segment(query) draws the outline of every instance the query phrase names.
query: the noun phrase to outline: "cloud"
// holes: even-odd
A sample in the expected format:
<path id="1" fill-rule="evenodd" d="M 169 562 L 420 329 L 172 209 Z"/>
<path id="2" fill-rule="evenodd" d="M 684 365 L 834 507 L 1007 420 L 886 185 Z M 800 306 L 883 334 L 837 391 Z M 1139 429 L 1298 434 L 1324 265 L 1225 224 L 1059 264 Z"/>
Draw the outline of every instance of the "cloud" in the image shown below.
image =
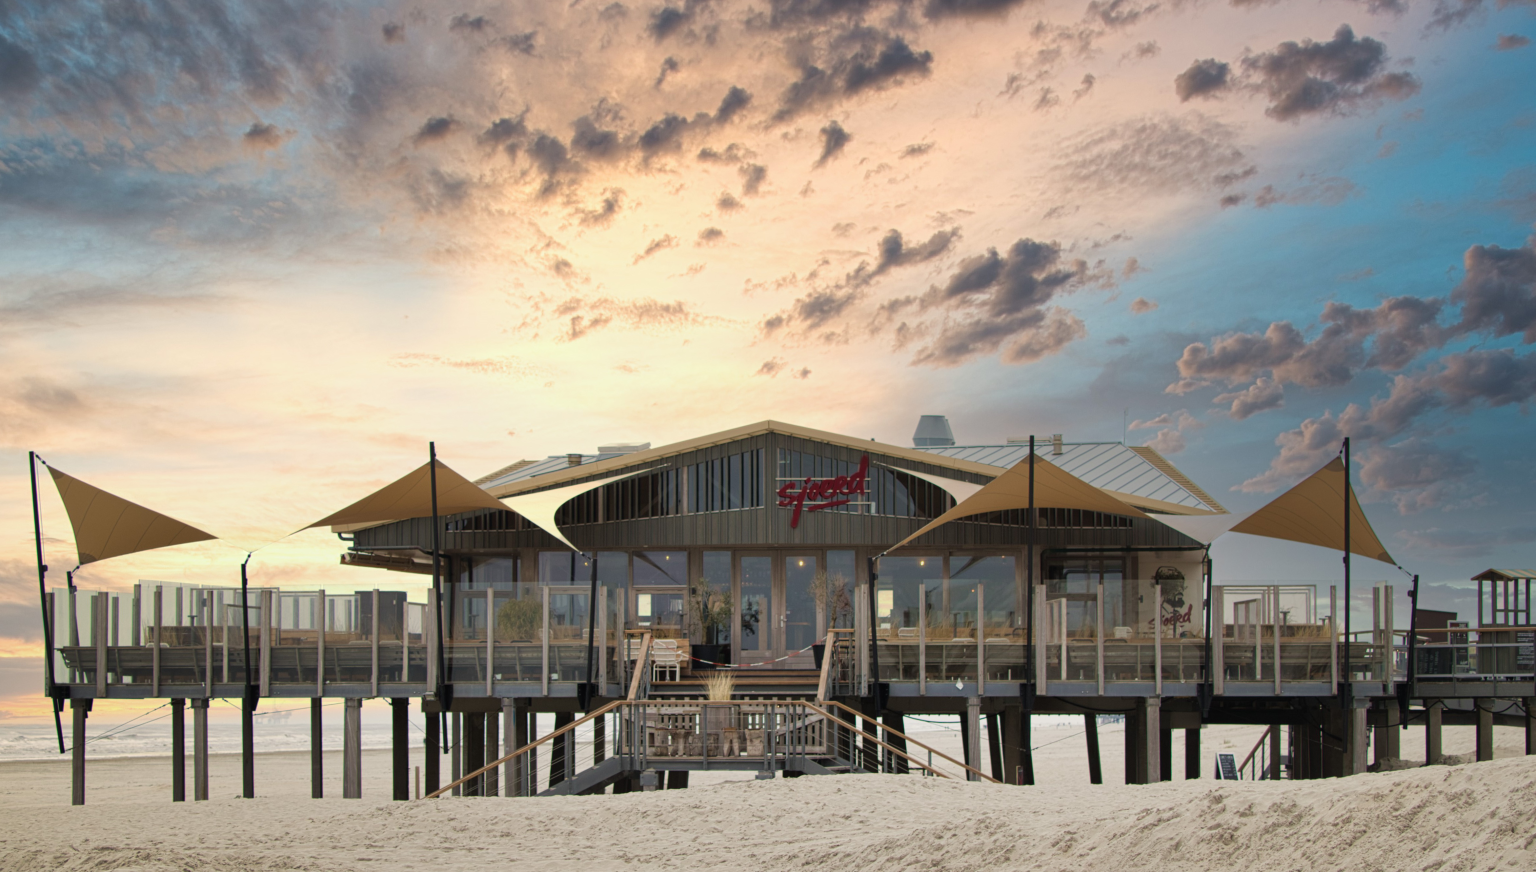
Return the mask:
<path id="1" fill-rule="evenodd" d="M 1271 103 L 1265 113 L 1276 120 L 1293 120 L 1311 114 L 1343 114 L 1358 105 L 1383 99 L 1402 100 L 1417 93 L 1421 87 L 1417 78 L 1406 72 L 1386 72 L 1386 46 L 1372 38 L 1357 38 L 1349 25 L 1341 25 L 1330 42 L 1317 42 L 1310 39 L 1284 42 L 1271 51 L 1244 57 L 1241 62 L 1245 75 L 1252 80 L 1253 86 L 1267 95 Z"/>
<path id="2" fill-rule="evenodd" d="M 597 208 L 588 210 L 578 210 L 579 220 L 582 226 L 593 227 L 601 227 L 610 224 L 621 208 L 624 195 L 623 189 L 611 188 L 603 191 L 603 197 Z"/>
<path id="3" fill-rule="evenodd" d="M 696 245 L 701 246 L 705 246 L 714 244 L 723 240 L 725 235 L 720 228 L 711 226 L 705 228 L 700 231 L 697 238 Z"/>
<path id="4" fill-rule="evenodd" d="M 718 107 L 714 116 L 715 123 L 724 125 L 732 121 L 752 102 L 753 94 L 738 86 L 732 86 L 722 100 Z"/>
<path id="5" fill-rule="evenodd" d="M 742 196 L 754 196 L 758 194 L 763 183 L 767 176 L 767 168 L 757 164 L 743 164 L 738 171 L 743 180 L 742 189 Z"/>
<path id="6" fill-rule="evenodd" d="M 1169 455 L 1181 452 L 1187 447 L 1186 441 L 1181 433 L 1172 429 L 1166 429 L 1158 432 L 1150 441 L 1144 444 L 1163 455 Z"/>
<path id="7" fill-rule="evenodd" d="M 779 372 L 783 370 L 787 364 L 782 358 L 774 357 L 762 364 L 755 374 L 770 377 L 776 377 Z"/>
<path id="8" fill-rule="evenodd" d="M 485 16 L 476 16 L 472 17 L 467 14 L 457 14 L 450 20 L 449 31 L 466 34 L 477 34 L 487 31 L 495 25 Z"/>
<path id="9" fill-rule="evenodd" d="M 663 302 L 652 298 L 621 300 L 609 297 L 589 298 L 574 296 L 556 301 L 541 297 L 526 298 L 531 317 L 529 324 L 547 319 L 563 325 L 559 340 L 568 342 L 578 340 L 613 324 L 620 324 L 632 329 L 675 330 L 718 323 L 720 319 L 700 314 L 684 301 Z"/>
<path id="10" fill-rule="evenodd" d="M 744 204 L 732 194 L 728 192 L 722 192 L 717 199 L 715 204 L 718 211 L 722 213 L 730 213 L 744 208 Z"/>
<path id="11" fill-rule="evenodd" d="M 482 375 L 498 375 L 520 377 L 545 377 L 548 373 L 543 367 L 526 363 L 514 356 L 465 359 L 444 357 L 437 355 L 421 353 L 403 353 L 392 356 L 387 363 L 391 366 L 401 368 L 413 368 L 427 366 L 437 366 L 460 370 Z"/>
<path id="12" fill-rule="evenodd" d="M 1499 337 L 1520 334 L 1524 343 L 1536 343 L 1536 237 L 1532 237 L 1525 246 L 1513 249 L 1480 245 L 1470 247 L 1464 255 L 1464 278 L 1451 295 L 1451 301 L 1462 307 L 1462 319 L 1457 329 L 1461 332 L 1480 331 Z"/>
<path id="13" fill-rule="evenodd" d="M 632 263 L 637 264 L 660 251 L 677 246 L 678 242 L 676 237 L 669 234 L 651 241 L 641 253 L 635 256 Z"/>
<path id="14" fill-rule="evenodd" d="M 1282 384 L 1268 377 L 1260 377 L 1243 391 L 1220 394 L 1212 401 L 1217 404 L 1230 404 L 1229 415 L 1233 420 L 1244 420 L 1260 412 L 1281 408 L 1284 404 L 1284 390 Z"/>
<path id="15" fill-rule="evenodd" d="M 1406 538 L 1410 547 L 1449 550 L 1459 555 L 1474 557 L 1482 556 L 1491 548 L 1499 546 L 1524 545 L 1536 542 L 1536 526 L 1519 526 L 1488 529 L 1470 525 L 1459 524 L 1451 528 L 1440 528 L 1436 527 L 1406 532 Z"/>
<path id="16" fill-rule="evenodd" d="M 1360 481 L 1374 490 L 1390 495 L 1400 514 L 1406 515 L 1437 507 L 1452 493 L 1457 482 L 1469 476 L 1477 466 L 1463 451 L 1442 449 L 1417 437 L 1392 445 L 1373 445 L 1368 448 L 1359 466 Z"/>
<path id="17" fill-rule="evenodd" d="M 871 267 L 867 261 L 862 262 L 845 280 L 849 285 L 865 285 L 894 268 L 908 266 L 932 260 L 948 252 L 959 237 L 958 227 L 935 232 L 925 241 L 916 245 L 908 245 L 900 231 L 892 229 L 880 240 L 875 264 Z"/>
<path id="18" fill-rule="evenodd" d="M 1359 188 L 1350 180 L 1339 177 L 1314 177 L 1308 177 L 1304 184 L 1287 191 L 1279 191 L 1272 185 L 1266 185 L 1254 195 L 1254 208 L 1266 208 L 1278 204 L 1298 205 L 1317 204 L 1332 206 L 1338 205 L 1353 196 L 1359 196 Z"/>
<path id="19" fill-rule="evenodd" d="M 534 56 L 536 52 L 536 39 L 538 35 L 538 31 L 529 31 L 506 35 L 498 39 L 496 43 L 511 53 L 529 56 Z"/>
<path id="20" fill-rule="evenodd" d="M 664 6 L 652 11 L 647 28 L 647 30 L 657 43 L 661 42 L 683 30 L 694 20 L 698 7 L 702 5 L 698 0 L 690 0 L 682 7 Z"/>
<path id="21" fill-rule="evenodd" d="M 1175 92 L 1182 103 L 1197 97 L 1211 97 L 1229 88 L 1231 68 L 1229 64 L 1213 59 L 1206 59 L 1197 61 L 1175 78 Z"/>
<path id="22" fill-rule="evenodd" d="M 293 135 L 293 131 L 280 129 L 275 125 L 257 121 L 253 123 L 242 136 L 242 143 L 247 149 L 259 152 L 278 148 Z"/>
<path id="23" fill-rule="evenodd" d="M 804 380 L 809 378 L 812 374 L 812 370 L 808 368 L 802 368 L 792 373 L 792 377 L 799 380 Z"/>
<path id="24" fill-rule="evenodd" d="M 1107 28 L 1112 29 L 1133 25 L 1143 17 L 1155 12 L 1159 7 L 1158 3 L 1143 5 L 1138 4 L 1133 0 L 1091 0 L 1085 14 L 1087 18 L 1096 20 Z"/>
<path id="25" fill-rule="evenodd" d="M 928 19 L 935 20 L 960 17 L 971 18 L 982 18 L 1004 16 L 1014 8 L 1025 4 L 1029 0 L 929 0 L 924 8 L 924 14 Z"/>
<path id="26" fill-rule="evenodd" d="M 1166 115 L 1145 116 L 1089 130 L 1066 141 L 1060 152 L 1063 156 L 1051 169 L 1051 175 L 1073 191 L 1103 191 L 1126 197 L 1130 192 L 1167 193 L 1220 188 L 1252 165 L 1235 143 L 1237 129 L 1201 115 L 1192 114 L 1181 117 Z"/>
<path id="27" fill-rule="evenodd" d="M 653 87 L 659 89 L 664 83 L 670 74 L 678 71 L 681 68 L 678 62 L 673 56 L 668 56 L 663 60 Z"/>
<path id="28" fill-rule="evenodd" d="M 819 131 L 822 143 L 822 151 L 815 164 L 818 167 L 822 166 L 842 152 L 846 145 L 852 138 L 837 121 L 832 120 Z"/>
<path id="29" fill-rule="evenodd" d="M 910 144 L 903 149 L 900 155 L 901 158 L 919 157 L 928 154 L 934 147 L 935 143 L 931 142 L 922 142 L 920 143 Z"/>
<path id="30" fill-rule="evenodd" d="M 1530 39 L 1522 35 L 1516 34 L 1502 34 L 1498 36 L 1495 46 L 1496 51 L 1509 51 L 1525 47 L 1530 45 Z"/>
<path id="31" fill-rule="evenodd" d="M 1143 314 L 1154 311 L 1158 308 L 1158 304 L 1143 297 L 1137 297 L 1130 305 L 1130 311 L 1134 314 Z"/>
<path id="32" fill-rule="evenodd" d="M 788 85 L 781 94 L 773 119 L 776 123 L 785 122 L 801 114 L 869 91 L 881 91 L 930 75 L 933 58 L 931 52 L 913 50 L 904 38 L 867 27 L 859 27 L 836 36 L 826 48 L 811 52 L 812 58 L 801 61 L 799 77 Z"/>
<path id="33" fill-rule="evenodd" d="M 406 36 L 406 28 L 403 23 L 393 22 L 387 22 L 381 28 L 383 41 L 388 44 L 397 44 L 405 42 Z"/>
<path id="34" fill-rule="evenodd" d="M 413 144 L 418 147 L 445 139 L 460 128 L 460 123 L 450 116 L 439 116 L 428 119 L 418 130 L 412 138 Z"/>

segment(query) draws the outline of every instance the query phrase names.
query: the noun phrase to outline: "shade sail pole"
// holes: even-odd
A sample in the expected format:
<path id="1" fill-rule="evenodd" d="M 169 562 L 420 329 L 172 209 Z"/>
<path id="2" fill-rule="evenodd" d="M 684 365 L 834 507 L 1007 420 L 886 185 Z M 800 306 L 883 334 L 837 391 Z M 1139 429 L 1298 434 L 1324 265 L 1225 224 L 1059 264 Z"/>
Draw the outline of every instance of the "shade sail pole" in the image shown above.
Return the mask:
<path id="1" fill-rule="evenodd" d="M 1035 481 L 1035 438 L 1032 433 L 1029 438 L 1028 528 L 1026 578 L 1026 655 L 1024 712 L 1027 717 L 1032 710 L 1037 692 L 1034 637 L 1035 633 L 1035 610 L 1034 579 L 1036 532 Z M 1031 750 L 1025 747 L 1024 753 L 1030 757 L 1031 783 L 1033 766 Z"/>
<path id="2" fill-rule="evenodd" d="M 249 634 L 248 563 L 252 556 L 249 552 L 240 569 L 241 580 L 242 638 L 244 657 L 243 663 L 244 667 L 245 686 L 242 701 L 242 797 L 254 799 L 254 714 L 257 704 L 257 688 L 253 680 Z M 156 639 L 157 646 L 161 640 Z"/>
<path id="3" fill-rule="evenodd" d="M 444 629 L 442 618 L 442 593 L 440 559 L 440 523 L 437 488 L 437 465 L 434 442 L 429 442 L 429 466 L 432 518 L 432 582 L 435 595 L 437 613 L 432 618 L 438 624 L 437 640 L 439 669 L 437 687 L 433 689 L 444 712 L 451 703 L 451 692 L 446 678 L 449 666 L 445 658 Z"/>
<path id="4" fill-rule="evenodd" d="M 1346 436 L 1343 440 L 1342 453 L 1345 480 L 1343 490 L 1344 496 L 1343 515 L 1344 542 L 1343 569 L 1345 609 L 1344 624 L 1343 667 L 1343 680 L 1341 684 L 1347 705 L 1352 698 L 1351 673 L 1351 568 L 1350 531 L 1351 512 L 1350 438 Z"/>
<path id="5" fill-rule="evenodd" d="M 62 704 L 57 697 L 53 664 L 54 656 L 51 616 L 48 607 L 45 577 L 47 569 L 44 561 L 36 469 L 38 458 L 35 452 L 29 451 L 29 468 L 36 549 L 41 614 L 43 622 L 45 681 L 47 693 L 53 708 L 60 755 L 66 752 L 63 736 L 60 711 Z"/>
<path id="6" fill-rule="evenodd" d="M 596 694 L 594 662 L 595 622 L 597 603 L 597 551 L 589 552 L 589 582 L 588 619 L 586 657 L 586 673 L 582 691 L 584 698 L 580 700 L 585 711 Z"/>

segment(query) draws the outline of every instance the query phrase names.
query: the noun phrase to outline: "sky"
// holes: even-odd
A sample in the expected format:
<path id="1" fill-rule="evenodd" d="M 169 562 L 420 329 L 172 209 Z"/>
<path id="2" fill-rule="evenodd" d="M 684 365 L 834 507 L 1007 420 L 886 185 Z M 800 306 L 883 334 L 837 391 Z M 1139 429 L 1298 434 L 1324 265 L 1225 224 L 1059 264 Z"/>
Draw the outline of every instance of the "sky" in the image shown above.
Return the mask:
<path id="1" fill-rule="evenodd" d="M 1536 384 L 1536 9 L 1532 0 L 1380 0 L 1145 2 L 1134 0 L 669 0 L 494 3 L 0 2 L 0 658 L 0 718 L 35 715 L 41 649 L 27 451 L 87 481 L 218 534 L 224 539 L 92 564 L 78 575 L 82 589 L 125 590 L 139 578 L 233 584 L 249 549 L 253 582 L 334 590 L 388 586 L 398 579 L 337 565 L 341 545 L 326 531 L 289 534 L 423 463 L 431 440 L 446 463 L 473 478 L 512 462 L 629 441 L 670 442 L 770 418 L 908 445 L 919 414 L 947 414 L 961 444 L 1062 432 L 1067 440 L 1150 443 L 1233 511 L 1251 510 L 1333 457 L 1349 435 L 1360 498 L 1394 557 L 1425 582 L 1425 605 L 1471 610 L 1466 579 L 1483 568 L 1536 565 L 1530 411 Z M 1232 536 L 1217 546 L 1218 575 L 1233 579 L 1332 579 L 1338 555 Z M 41 502 L 50 585 L 75 564 L 67 518 L 45 479 Z M 1355 577 L 1405 582 L 1398 568 L 1362 560 Z"/>

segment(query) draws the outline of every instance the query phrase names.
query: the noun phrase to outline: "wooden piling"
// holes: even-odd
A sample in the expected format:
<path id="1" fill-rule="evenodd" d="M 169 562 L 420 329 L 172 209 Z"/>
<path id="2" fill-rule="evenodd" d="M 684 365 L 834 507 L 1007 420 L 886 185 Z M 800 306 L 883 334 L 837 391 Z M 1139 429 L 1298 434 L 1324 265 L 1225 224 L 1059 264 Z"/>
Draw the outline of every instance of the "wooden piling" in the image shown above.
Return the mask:
<path id="1" fill-rule="evenodd" d="M 1098 715 L 1094 713 L 1084 713 L 1090 783 L 1097 785 L 1103 783 L 1098 726 Z"/>
<path id="2" fill-rule="evenodd" d="M 408 716 L 409 698 L 391 698 L 390 702 L 392 721 L 392 740 L 391 744 L 392 756 L 393 795 L 394 801 L 405 801 L 410 799 L 410 790 Z"/>
<path id="3" fill-rule="evenodd" d="M 1443 753 L 1442 737 L 1443 711 L 1444 707 L 1441 701 L 1436 700 L 1426 703 L 1425 714 L 1426 765 L 1436 765 L 1442 761 Z"/>
<path id="4" fill-rule="evenodd" d="M 72 805 L 85 805 L 86 729 L 86 720 L 91 707 L 91 700 L 71 699 L 72 721 Z"/>
<path id="5" fill-rule="evenodd" d="M 315 799 L 323 798 L 323 716 L 322 712 L 323 700 L 317 697 L 311 699 L 310 708 L 311 776 L 311 796 Z"/>
<path id="6" fill-rule="evenodd" d="M 171 761 L 172 767 L 172 802 L 185 802 L 185 700 L 181 698 L 170 699 L 171 713 L 172 749 Z"/>
<path id="7" fill-rule="evenodd" d="M 1201 731 L 1199 727 L 1185 728 L 1185 780 L 1198 780 L 1201 776 Z"/>
<path id="8" fill-rule="evenodd" d="M 361 799 L 361 758 L 360 735 L 362 698 L 349 698 L 345 700 L 344 715 L 343 798 L 354 799 Z"/>
<path id="9" fill-rule="evenodd" d="M 441 739 L 439 726 L 440 714 L 426 712 L 426 705 L 422 705 L 425 723 L 424 740 L 423 774 L 425 783 L 423 789 L 425 795 L 437 791 L 440 786 Z"/>
<path id="10" fill-rule="evenodd" d="M 1476 745 L 1476 758 L 1478 762 L 1494 760 L 1494 722 L 1492 709 L 1479 700 L 1477 704 Z"/>
<path id="11" fill-rule="evenodd" d="M 194 801 L 205 801 L 209 800 L 208 717 L 210 700 L 206 698 L 190 700 L 193 713 L 194 727 L 193 731 L 194 785 Z"/>

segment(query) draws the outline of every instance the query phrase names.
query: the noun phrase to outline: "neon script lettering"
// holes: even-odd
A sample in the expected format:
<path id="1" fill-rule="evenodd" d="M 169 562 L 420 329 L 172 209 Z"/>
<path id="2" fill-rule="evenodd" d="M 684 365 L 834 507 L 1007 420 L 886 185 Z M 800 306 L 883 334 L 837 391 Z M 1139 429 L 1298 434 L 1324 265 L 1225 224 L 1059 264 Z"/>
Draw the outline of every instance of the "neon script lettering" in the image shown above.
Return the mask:
<path id="1" fill-rule="evenodd" d="M 863 455 L 857 472 L 852 475 L 821 479 L 814 479 L 808 476 L 802 481 L 785 482 L 777 491 L 777 506 L 785 508 L 792 508 L 791 527 L 797 529 L 802 511 L 814 511 L 849 504 L 854 496 L 868 494 L 868 455 Z"/>

